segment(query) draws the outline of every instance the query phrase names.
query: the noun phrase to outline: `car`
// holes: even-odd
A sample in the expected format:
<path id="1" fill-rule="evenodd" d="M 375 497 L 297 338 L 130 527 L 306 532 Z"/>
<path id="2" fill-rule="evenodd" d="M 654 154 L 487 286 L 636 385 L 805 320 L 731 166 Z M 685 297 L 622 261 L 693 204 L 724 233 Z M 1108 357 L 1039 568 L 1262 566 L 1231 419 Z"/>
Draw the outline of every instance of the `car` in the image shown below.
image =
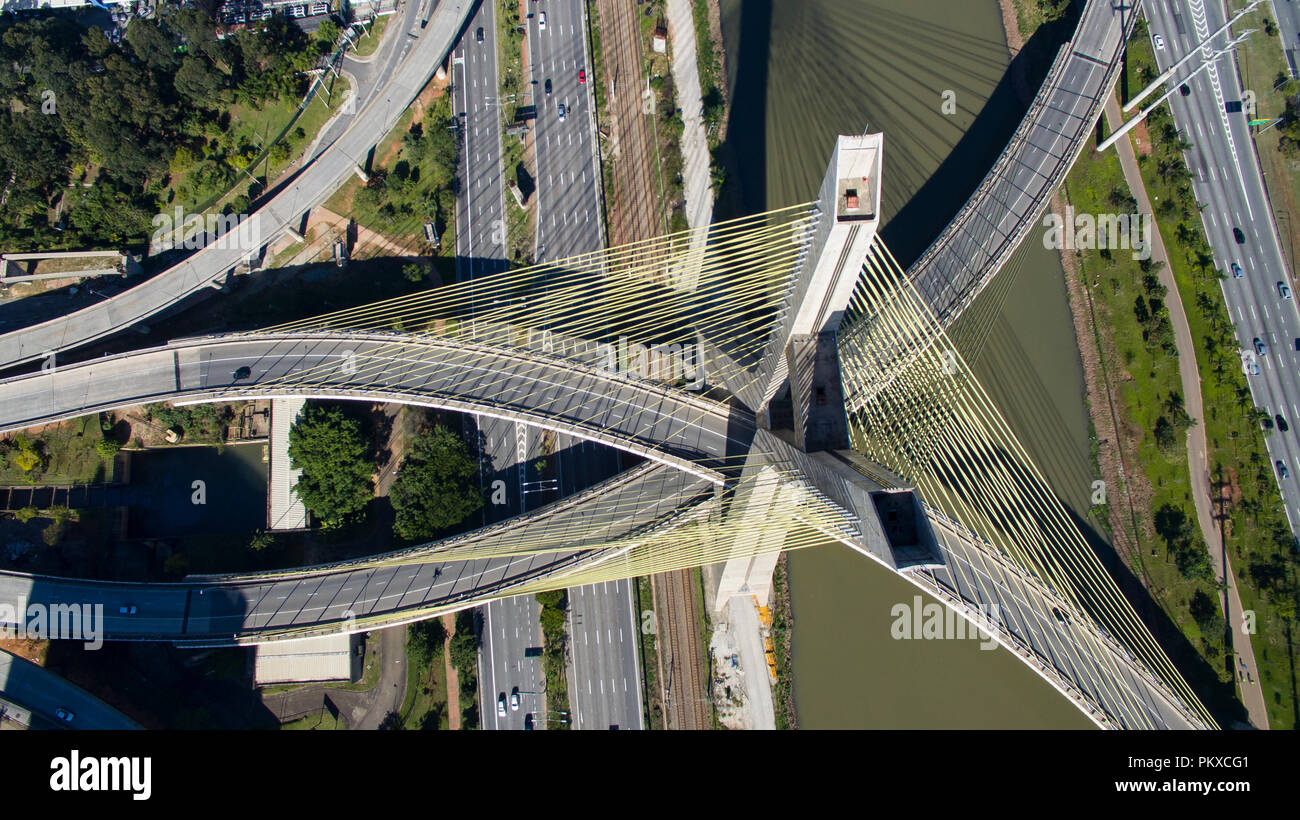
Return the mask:
<path id="1" fill-rule="evenodd" d="M 1295 338 L 1294 342 L 1295 350 L 1300 353 L 1300 338 Z"/>
<path id="2" fill-rule="evenodd" d="M 1152 37 L 1154 44 L 1156 50 L 1163 50 L 1165 47 L 1165 42 L 1161 34 L 1154 34 Z"/>
<path id="3" fill-rule="evenodd" d="M 564 103 L 558 103 L 558 120 L 562 122 L 566 120 L 566 107 Z"/>
<path id="4" fill-rule="evenodd" d="M 1281 414 L 1276 414 L 1275 419 L 1277 429 L 1281 432 L 1286 432 L 1289 430 L 1289 426 L 1285 419 Z"/>
<path id="5" fill-rule="evenodd" d="M 1070 621 L 1069 616 L 1054 606 L 1051 610 L 1059 626 L 1068 626 Z"/>
<path id="6" fill-rule="evenodd" d="M 534 721 L 532 713 L 526 713 L 524 720 L 524 730 L 534 730 Z"/>
<path id="7" fill-rule="evenodd" d="M 484 43 L 484 30 L 482 27 L 478 27 L 476 33 L 476 43 Z"/>
<path id="8" fill-rule="evenodd" d="M 54 713 L 56 718 L 61 721 L 67 723 L 71 723 L 75 716 L 72 711 L 64 707 L 59 707 Z"/>
<path id="9" fill-rule="evenodd" d="M 1280 460 L 1276 460 L 1275 466 L 1281 479 L 1287 479 L 1289 476 L 1289 471 L 1285 463 Z"/>
<path id="10" fill-rule="evenodd" d="M 1262 356 L 1267 354 L 1267 348 L 1264 342 L 1260 338 L 1256 337 L 1253 341 L 1254 348 L 1257 354 Z"/>
<path id="11" fill-rule="evenodd" d="M 506 717 L 506 696 L 503 691 L 499 696 L 497 704 L 497 717 Z"/>
<path id="12" fill-rule="evenodd" d="M 1237 244 L 1241 245 L 1245 245 L 1245 236 L 1241 229 L 1237 227 L 1233 227 L 1233 237 Z"/>
<path id="13" fill-rule="evenodd" d="M 242 366 L 231 373 L 231 379 L 236 381 L 249 378 L 251 375 L 251 368 L 247 366 Z"/>
<path id="14" fill-rule="evenodd" d="M 1231 270 L 1233 278 L 1239 279 L 1244 277 L 1244 273 L 1240 265 L 1235 261 L 1231 263 Z"/>
<path id="15" fill-rule="evenodd" d="M 124 615 L 133 615 L 137 613 L 138 609 L 137 605 L 124 605 L 119 607 L 119 614 Z"/>
<path id="16" fill-rule="evenodd" d="M 1260 371 L 1258 364 L 1252 360 L 1246 364 L 1246 373 L 1249 375 L 1255 376 L 1259 375 Z"/>
<path id="17" fill-rule="evenodd" d="M 550 78 L 546 78 L 544 85 L 544 90 L 546 95 L 549 96 L 552 92 L 552 81 Z"/>
<path id="18" fill-rule="evenodd" d="M 538 26 L 539 30 L 545 30 L 546 26 L 546 14 L 544 11 L 539 13 L 538 22 Z"/>
<path id="19" fill-rule="evenodd" d="M 1190 87 L 1186 84 L 1182 84 L 1179 89 L 1181 95 L 1185 97 L 1190 95 L 1191 91 Z"/>
<path id="20" fill-rule="evenodd" d="M 1281 298 L 1289 300 L 1291 297 L 1291 291 L 1288 285 L 1282 281 L 1277 281 L 1277 288 Z"/>
<path id="21" fill-rule="evenodd" d="M 586 76 L 585 69 L 580 69 L 578 73 L 578 80 L 580 84 L 585 84 Z"/>
<path id="22" fill-rule="evenodd" d="M 518 711 L 520 704 L 520 700 L 518 687 L 513 687 L 510 698 L 510 705 L 511 711 Z"/>

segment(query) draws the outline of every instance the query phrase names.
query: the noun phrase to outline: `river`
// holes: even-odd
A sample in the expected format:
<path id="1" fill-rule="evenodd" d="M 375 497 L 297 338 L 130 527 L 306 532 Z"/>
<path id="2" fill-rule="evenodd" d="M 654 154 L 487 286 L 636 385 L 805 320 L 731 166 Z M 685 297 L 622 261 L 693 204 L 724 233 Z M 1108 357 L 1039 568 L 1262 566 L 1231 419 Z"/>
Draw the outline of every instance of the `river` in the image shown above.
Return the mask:
<path id="1" fill-rule="evenodd" d="M 1024 111 L 1005 75 L 1010 62 L 997 3 L 990 0 L 721 0 L 732 112 L 727 135 L 739 169 L 743 211 L 754 212 L 814 198 L 836 133 L 885 132 L 881 236 L 905 266 L 921 253 L 988 170 Z M 894 640 L 890 634 L 892 605 L 912 603 L 919 590 L 894 574 L 837 544 L 790 553 L 794 694 L 801 728 L 1084 728 L 1092 725 L 1058 693 L 1004 649 L 984 651 L 975 640 Z M 1076 349 L 1059 258 L 1031 234 L 994 284 L 954 329 L 954 340 L 1054 489 L 1075 512 L 1086 517 L 1092 472 L 1082 370 Z M 955 104 L 953 113 L 944 113 L 945 99 Z"/>

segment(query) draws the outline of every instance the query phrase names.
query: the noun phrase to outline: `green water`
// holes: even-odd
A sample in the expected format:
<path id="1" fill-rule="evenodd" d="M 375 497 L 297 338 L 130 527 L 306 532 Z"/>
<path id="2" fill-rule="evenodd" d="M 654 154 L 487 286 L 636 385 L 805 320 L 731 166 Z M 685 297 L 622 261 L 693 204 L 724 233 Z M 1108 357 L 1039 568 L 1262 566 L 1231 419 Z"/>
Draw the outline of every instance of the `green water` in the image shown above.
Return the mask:
<path id="1" fill-rule="evenodd" d="M 921 253 L 988 170 L 1024 110 L 1004 76 L 1010 61 L 995 0 L 721 0 L 733 110 L 728 136 L 740 173 L 743 209 L 752 212 L 814 198 L 836 134 L 883 130 L 885 136 L 882 237 L 905 266 Z M 790 554 L 795 695 L 800 725 L 806 728 L 1087 727 L 1091 724 L 1044 681 L 1004 650 L 982 651 L 976 641 L 894 640 L 890 635 L 890 606 L 912 602 L 918 590 L 906 581 L 842 547 L 830 545 Z M 1074 341 L 1059 259 L 1033 233 L 954 335 L 991 397 L 1058 494 L 1077 512 L 1085 514 L 1092 475 L 1081 366 Z M 955 114 L 943 113 L 945 97 L 956 103 Z"/>

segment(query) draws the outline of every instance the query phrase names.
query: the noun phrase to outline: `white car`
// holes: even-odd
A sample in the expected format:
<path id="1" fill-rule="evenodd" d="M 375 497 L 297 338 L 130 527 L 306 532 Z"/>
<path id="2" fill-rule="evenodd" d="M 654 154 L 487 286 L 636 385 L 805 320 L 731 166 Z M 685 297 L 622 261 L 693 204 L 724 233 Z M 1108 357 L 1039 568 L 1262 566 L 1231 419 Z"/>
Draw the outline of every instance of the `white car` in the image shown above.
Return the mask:
<path id="1" fill-rule="evenodd" d="M 518 687 L 513 687 L 510 699 L 510 707 L 511 711 L 518 711 L 520 704 L 519 692 Z"/>
<path id="2" fill-rule="evenodd" d="M 1152 38 L 1156 50 L 1163 50 L 1165 47 L 1165 42 L 1163 38 L 1160 34 L 1154 34 Z"/>
<path id="3" fill-rule="evenodd" d="M 499 698 L 497 704 L 497 713 L 498 717 L 506 717 L 506 696 L 504 692 L 499 694 Z"/>
<path id="4" fill-rule="evenodd" d="M 544 11 L 539 13 L 538 22 L 538 26 L 539 30 L 546 30 L 546 14 Z"/>

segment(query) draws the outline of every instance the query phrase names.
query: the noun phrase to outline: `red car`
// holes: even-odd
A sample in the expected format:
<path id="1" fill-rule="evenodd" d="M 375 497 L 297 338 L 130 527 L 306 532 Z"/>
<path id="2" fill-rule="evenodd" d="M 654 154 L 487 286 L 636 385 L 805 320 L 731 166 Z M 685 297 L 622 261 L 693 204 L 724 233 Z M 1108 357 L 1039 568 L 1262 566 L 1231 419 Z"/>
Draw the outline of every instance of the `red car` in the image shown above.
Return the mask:
<path id="1" fill-rule="evenodd" d="M 586 77 L 585 69 L 580 69 L 578 74 L 578 78 L 580 83 L 581 84 L 585 83 Z"/>

